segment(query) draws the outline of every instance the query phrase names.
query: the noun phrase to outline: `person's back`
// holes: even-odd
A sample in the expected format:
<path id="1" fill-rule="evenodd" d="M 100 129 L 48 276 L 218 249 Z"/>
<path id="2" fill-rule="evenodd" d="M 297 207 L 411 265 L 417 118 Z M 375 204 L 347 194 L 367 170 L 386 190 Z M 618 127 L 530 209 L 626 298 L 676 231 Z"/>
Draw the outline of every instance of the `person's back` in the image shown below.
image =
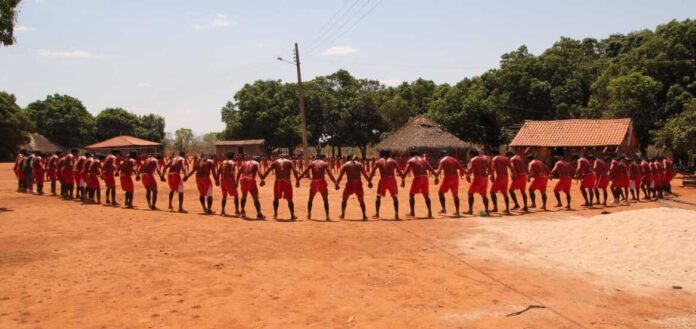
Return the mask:
<path id="1" fill-rule="evenodd" d="M 530 162 L 529 169 L 530 174 L 534 177 L 548 177 L 548 166 L 540 160 L 539 159 L 535 159 Z"/>
<path id="2" fill-rule="evenodd" d="M 502 155 L 498 155 L 492 158 L 492 164 L 496 177 L 507 177 L 509 176 L 508 172 L 508 168 L 512 167 L 511 160 L 507 157 Z"/>
<path id="3" fill-rule="evenodd" d="M 526 175 L 528 171 L 527 165 L 521 156 L 517 155 L 515 155 L 511 158 L 511 162 L 514 172 L 517 176 Z"/>
<path id="4" fill-rule="evenodd" d="M 474 177 L 487 177 L 489 174 L 489 168 L 490 168 L 488 160 L 485 156 L 478 155 L 471 159 L 470 164 L 470 172 L 473 173 Z"/>
<path id="5" fill-rule="evenodd" d="M 448 155 L 440 159 L 440 167 L 444 174 L 444 177 L 452 177 L 456 176 L 456 177 L 460 176 L 459 170 L 462 168 L 458 160 Z"/>
<path id="6" fill-rule="evenodd" d="M 407 165 L 409 165 L 414 176 L 418 177 L 421 176 L 427 176 L 427 162 L 422 157 L 418 156 L 413 156 L 412 158 L 408 160 Z"/>
<path id="7" fill-rule="evenodd" d="M 359 181 L 361 180 L 360 176 L 362 172 L 363 169 L 362 164 L 353 160 L 347 162 L 342 166 L 342 170 L 344 170 L 348 181 Z"/>

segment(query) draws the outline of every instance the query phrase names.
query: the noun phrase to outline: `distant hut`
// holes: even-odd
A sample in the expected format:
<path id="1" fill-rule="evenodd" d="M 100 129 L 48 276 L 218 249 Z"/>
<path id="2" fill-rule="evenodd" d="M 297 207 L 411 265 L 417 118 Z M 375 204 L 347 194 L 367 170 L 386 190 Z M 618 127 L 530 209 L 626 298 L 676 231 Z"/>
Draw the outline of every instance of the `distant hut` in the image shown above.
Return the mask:
<path id="1" fill-rule="evenodd" d="M 44 136 L 38 133 L 30 133 L 30 139 L 28 143 L 21 146 L 20 148 L 25 149 L 32 151 L 39 151 L 47 153 L 54 153 L 60 151 L 64 151 L 65 148 L 59 145 L 54 143 Z"/>
<path id="2" fill-rule="evenodd" d="M 140 154 L 156 154 L 164 152 L 162 144 L 130 136 L 122 135 L 124 136 L 117 136 L 107 140 L 83 147 L 85 149 L 94 152 L 109 153 L 113 150 L 119 150 L 123 154 L 127 154 L 132 151 L 138 152 Z"/>
<path id="3" fill-rule="evenodd" d="M 450 151 L 451 155 L 461 160 L 466 159 L 467 152 L 476 148 L 472 143 L 466 142 L 461 140 L 438 124 L 431 121 L 423 117 L 417 117 L 406 124 L 376 145 L 378 151 L 386 149 L 403 156 L 407 156 L 413 147 L 417 148 L 421 153 L 425 153 L 433 166 L 440 157 L 439 152 L 444 149 Z"/>
<path id="4" fill-rule="evenodd" d="M 215 142 L 215 153 L 221 156 L 229 152 L 233 152 L 237 154 L 256 155 L 266 155 L 265 139 L 252 139 L 250 140 L 220 140 Z"/>
<path id="5" fill-rule="evenodd" d="M 509 146 L 516 151 L 534 154 L 548 163 L 553 155 L 562 154 L 567 157 L 573 154 L 589 153 L 610 155 L 617 154 L 623 154 L 630 156 L 636 153 L 638 149 L 638 142 L 630 117 L 621 119 L 580 119 L 537 121 L 526 121 L 521 128 Z"/>

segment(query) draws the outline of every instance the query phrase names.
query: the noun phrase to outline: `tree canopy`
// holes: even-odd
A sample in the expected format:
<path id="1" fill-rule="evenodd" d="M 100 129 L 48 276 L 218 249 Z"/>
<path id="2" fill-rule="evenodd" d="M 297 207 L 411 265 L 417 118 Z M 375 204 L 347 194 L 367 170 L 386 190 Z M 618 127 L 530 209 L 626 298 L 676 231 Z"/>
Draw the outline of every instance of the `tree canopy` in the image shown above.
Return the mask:
<path id="1" fill-rule="evenodd" d="M 17 11 L 17 7 L 22 0 L 0 0 L 0 43 L 4 46 L 8 46 L 13 45 L 15 41 L 14 34 L 14 29 L 16 21 Z"/>
<path id="2" fill-rule="evenodd" d="M 18 150 L 18 146 L 29 142 L 29 132 L 32 130 L 33 126 L 25 112 L 16 104 L 16 100 L 14 95 L 4 92 L 0 92 L 0 159 L 11 159 L 14 153 Z"/>
<path id="3" fill-rule="evenodd" d="M 36 131 L 59 145 L 70 148 L 73 147 L 80 147 L 88 143 L 95 141 L 96 126 L 94 117 L 90 114 L 79 100 L 70 96 L 56 94 L 47 96 L 45 100 L 36 101 L 28 105 L 27 110 L 30 117 L 36 127 Z"/>

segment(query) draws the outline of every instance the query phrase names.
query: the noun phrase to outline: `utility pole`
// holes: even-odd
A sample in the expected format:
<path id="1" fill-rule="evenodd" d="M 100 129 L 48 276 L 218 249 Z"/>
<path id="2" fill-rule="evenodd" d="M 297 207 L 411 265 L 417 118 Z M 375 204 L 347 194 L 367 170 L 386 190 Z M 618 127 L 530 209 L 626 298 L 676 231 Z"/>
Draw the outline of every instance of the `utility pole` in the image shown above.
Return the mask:
<path id="1" fill-rule="evenodd" d="M 301 74 L 300 61 L 300 57 L 298 48 L 298 44 L 296 41 L 294 45 L 295 47 L 294 52 L 295 58 L 295 62 L 297 70 L 297 90 L 299 107 L 301 120 L 302 132 L 302 137 L 303 155 L 305 166 L 308 165 L 309 161 L 307 134 L 306 118 L 305 113 L 305 107 L 303 89 Z"/>

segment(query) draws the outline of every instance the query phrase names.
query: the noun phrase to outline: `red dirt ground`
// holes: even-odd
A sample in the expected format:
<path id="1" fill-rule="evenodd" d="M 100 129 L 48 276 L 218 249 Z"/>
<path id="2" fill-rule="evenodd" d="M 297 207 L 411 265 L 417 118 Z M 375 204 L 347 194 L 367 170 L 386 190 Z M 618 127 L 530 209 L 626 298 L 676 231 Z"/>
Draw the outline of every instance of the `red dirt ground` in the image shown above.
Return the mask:
<path id="1" fill-rule="evenodd" d="M 419 219 L 396 222 L 391 220 L 360 221 L 356 200 L 350 200 L 347 220 L 326 223 L 320 220 L 303 220 L 306 214 L 307 180 L 295 192 L 300 222 L 246 220 L 201 215 L 193 182 L 186 183 L 186 208 L 192 213 L 184 214 L 144 210 L 144 193 L 139 185 L 135 199 L 137 210 L 125 210 L 18 193 L 9 163 L 0 166 L 0 328 L 321 328 L 353 327 L 369 328 L 660 328 L 653 320 L 694 314 L 696 299 L 689 290 L 666 290 L 646 295 L 622 290 L 596 287 L 581 273 L 572 276 L 534 268 L 526 268 L 468 255 L 457 248 L 457 241 L 481 231 L 482 217 Z M 260 189 L 263 212 L 270 216 L 272 183 Z M 337 218 L 339 203 L 338 191 L 330 192 L 332 217 Z M 667 205 L 652 202 L 608 209 L 612 211 Z M 515 317 L 506 315 L 523 309 L 528 305 L 546 305 L 545 309 L 532 309 Z M 511 220 L 538 221 L 534 213 L 507 217 Z M 369 216 L 373 213 L 374 190 L 366 189 Z M 160 208 L 166 208 L 165 184 L 160 183 Z M 384 217 L 392 217 L 391 200 L 382 203 Z M 675 192 L 692 198 L 696 191 L 675 187 Z M 572 213 L 591 216 L 604 210 L 576 210 Z M 320 199 L 315 201 L 315 217 L 323 219 Z M 418 216 L 425 215 L 422 198 L 417 200 Z M 407 196 L 401 192 L 402 216 L 406 212 Z M 285 202 L 281 201 L 281 218 L 288 218 Z M 431 184 L 434 211 L 440 210 Z M 574 207 L 579 209 L 579 195 L 575 195 Z M 464 182 L 459 195 L 467 190 Z M 213 209 L 219 210 L 218 198 Z"/>

